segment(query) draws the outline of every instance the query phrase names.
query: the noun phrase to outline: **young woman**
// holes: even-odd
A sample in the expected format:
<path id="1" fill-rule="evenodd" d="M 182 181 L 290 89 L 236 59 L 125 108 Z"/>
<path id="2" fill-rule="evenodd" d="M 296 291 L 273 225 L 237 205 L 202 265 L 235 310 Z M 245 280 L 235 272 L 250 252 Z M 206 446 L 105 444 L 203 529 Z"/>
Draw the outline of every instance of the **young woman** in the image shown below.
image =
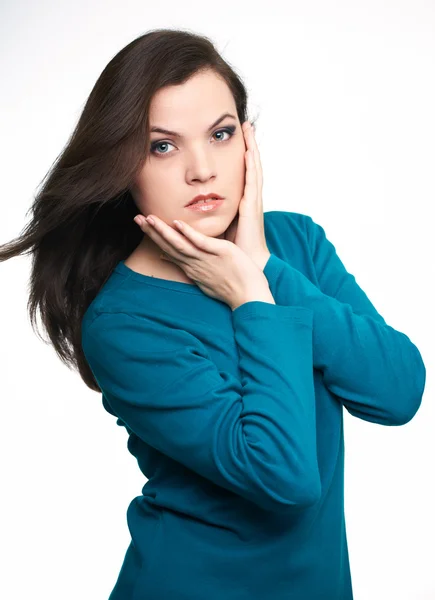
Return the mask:
<path id="1" fill-rule="evenodd" d="M 352 589 L 344 513 L 344 464 L 343 405 L 352 416 L 383 425 L 405 425 L 419 409 L 425 384 L 425 367 L 418 349 L 406 335 L 389 326 L 339 259 L 323 228 L 309 216 L 289 211 L 263 212 L 261 162 L 252 127 L 247 119 L 247 96 L 244 84 L 207 38 L 178 30 L 155 30 L 134 40 L 111 60 L 93 88 L 75 131 L 34 202 L 32 223 L 19 239 L 1 248 L 1 261 L 31 249 L 33 256 L 30 308 L 33 321 L 37 307 L 59 358 L 76 366 L 85 384 L 102 395 L 103 407 L 129 432 L 128 447 L 148 481 L 126 510 L 131 539 L 109 600 L 223 600 L 316 600 L 352 600 Z M 217 197 L 199 205 L 197 195 Z"/>

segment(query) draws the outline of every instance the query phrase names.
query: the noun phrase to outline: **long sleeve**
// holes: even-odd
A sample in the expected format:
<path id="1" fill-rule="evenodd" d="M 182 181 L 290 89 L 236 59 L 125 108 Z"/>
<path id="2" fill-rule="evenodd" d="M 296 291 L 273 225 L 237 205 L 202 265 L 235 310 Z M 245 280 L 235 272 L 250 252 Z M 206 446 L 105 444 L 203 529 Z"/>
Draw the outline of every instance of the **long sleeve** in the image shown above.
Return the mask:
<path id="1" fill-rule="evenodd" d="M 283 306 L 252 300 L 232 310 L 234 337 L 238 350 L 241 379 L 228 372 L 219 371 L 204 346 L 197 337 L 182 329 L 169 327 L 140 314 L 100 312 L 82 331 L 82 345 L 85 356 L 106 401 L 127 427 L 146 443 L 204 477 L 270 511 L 279 511 L 298 506 L 308 506 L 318 501 L 322 492 L 317 460 L 314 383 L 312 368 L 312 311 L 308 308 Z"/>
<path id="2" fill-rule="evenodd" d="M 309 308 L 313 311 L 313 366 L 323 372 L 324 381 L 328 389 L 338 397 L 350 414 L 361 419 L 383 425 L 403 425 L 412 419 L 420 406 L 425 385 L 426 371 L 420 352 L 405 334 L 388 325 L 356 282 L 355 277 L 347 272 L 332 243 L 327 239 L 323 228 L 306 215 L 307 223 L 307 235 L 319 285 L 315 285 L 303 274 L 284 260 L 272 253 L 263 271 L 269 281 L 276 303 L 285 306 L 297 306 Z"/>

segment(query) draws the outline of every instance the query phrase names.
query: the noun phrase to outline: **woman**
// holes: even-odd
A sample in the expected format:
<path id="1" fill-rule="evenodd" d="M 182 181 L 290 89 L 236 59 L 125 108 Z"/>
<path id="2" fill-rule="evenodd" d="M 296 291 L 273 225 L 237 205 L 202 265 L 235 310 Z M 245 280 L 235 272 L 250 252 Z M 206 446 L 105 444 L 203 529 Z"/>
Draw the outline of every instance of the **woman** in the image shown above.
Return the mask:
<path id="1" fill-rule="evenodd" d="M 102 394 L 103 405 L 129 433 L 128 447 L 148 481 L 126 510 L 131 539 L 109 600 L 172 599 L 351 600 L 352 588 L 344 515 L 344 466 L 343 405 L 353 416 L 382 425 L 405 425 L 419 409 L 425 385 L 425 366 L 417 348 L 406 335 L 388 325 L 344 266 L 322 227 L 306 215 L 283 211 L 263 212 L 261 163 L 252 128 L 246 118 L 247 94 L 241 80 L 206 38 L 184 31 L 155 30 L 134 40 L 111 60 L 95 84 L 73 135 L 35 201 L 32 221 L 19 240 L 2 247 L 0 259 L 6 260 L 31 248 L 34 255 L 30 304 L 32 322 L 37 307 L 60 359 L 75 365 L 87 386 Z M 201 194 L 223 199 L 188 207 Z"/>

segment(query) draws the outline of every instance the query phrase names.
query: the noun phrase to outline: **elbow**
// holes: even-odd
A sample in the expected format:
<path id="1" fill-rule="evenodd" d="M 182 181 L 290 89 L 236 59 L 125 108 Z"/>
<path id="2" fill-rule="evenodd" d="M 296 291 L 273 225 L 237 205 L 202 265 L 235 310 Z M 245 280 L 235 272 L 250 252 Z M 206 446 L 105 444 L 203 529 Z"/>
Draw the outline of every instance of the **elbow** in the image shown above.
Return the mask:
<path id="1" fill-rule="evenodd" d="M 385 380 L 384 386 L 379 392 L 375 403 L 376 414 L 372 410 L 369 418 L 365 415 L 361 415 L 355 411 L 355 415 L 366 420 L 384 425 L 395 426 L 405 425 L 412 420 L 418 411 L 421 405 L 425 387 L 426 377 L 426 369 L 420 354 L 417 348 L 413 346 L 416 351 L 416 359 L 412 361 L 410 359 L 405 367 L 405 363 L 400 370 L 395 369 L 391 377 Z M 353 413 L 348 407 L 348 412 Z"/>
<path id="2" fill-rule="evenodd" d="M 408 403 L 408 411 L 402 411 L 402 414 L 396 415 L 393 425 L 401 426 L 406 424 L 410 422 L 414 417 L 418 411 L 421 405 L 422 399 L 422 394 L 418 395 L 413 401 Z"/>
<path id="3" fill-rule="evenodd" d="M 377 420 L 375 422 L 392 426 L 401 426 L 410 422 L 419 410 L 422 400 L 422 392 L 410 398 L 409 396 L 400 403 L 400 409 L 398 406 L 390 407 L 390 409 L 383 421 Z"/>
<path id="4" fill-rule="evenodd" d="M 279 492 L 269 493 L 261 506 L 269 511 L 280 512 L 291 511 L 295 509 L 308 508 L 315 505 L 320 501 L 322 494 L 321 483 L 318 471 L 315 476 L 306 478 L 303 486 L 299 482 L 296 486 L 295 481 L 287 482 L 280 488 Z"/>
<path id="5" fill-rule="evenodd" d="M 299 489 L 299 493 L 294 499 L 298 507 L 303 508 L 308 508 L 317 504 L 320 500 L 322 495 L 322 491 L 321 486 L 320 477 L 318 477 L 314 480 L 309 482 L 306 487 Z M 289 498 L 292 498 L 291 494 Z M 291 504 L 287 505 L 291 507 Z"/>
<path id="6" fill-rule="evenodd" d="M 410 422 L 414 417 L 418 411 L 421 405 L 425 388 L 426 376 L 426 368 L 419 354 L 419 359 L 415 367 L 412 372 L 412 378 L 407 389 L 406 397 L 402 403 L 403 408 L 395 417 L 394 425 L 404 425 Z"/>
<path id="7" fill-rule="evenodd" d="M 280 511 L 285 511 L 290 510 L 293 508 L 303 508 L 301 509 L 309 508 L 315 505 L 320 501 L 322 493 L 320 480 L 319 478 L 314 481 L 307 481 L 307 486 L 298 488 L 297 492 L 293 489 L 289 490 L 286 501 L 281 504 Z"/>

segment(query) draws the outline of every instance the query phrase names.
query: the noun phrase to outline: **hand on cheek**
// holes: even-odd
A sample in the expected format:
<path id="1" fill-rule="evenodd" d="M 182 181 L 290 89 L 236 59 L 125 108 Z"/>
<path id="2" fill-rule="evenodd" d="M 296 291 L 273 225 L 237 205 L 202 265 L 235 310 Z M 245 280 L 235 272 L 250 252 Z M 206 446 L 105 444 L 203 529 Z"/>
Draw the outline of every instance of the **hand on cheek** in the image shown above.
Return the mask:
<path id="1" fill-rule="evenodd" d="M 245 122 L 242 127 L 245 137 L 247 151 L 245 155 L 246 165 L 244 194 L 239 205 L 238 213 L 231 223 L 226 233 L 226 239 L 237 245 L 256 262 L 259 268 L 263 269 L 270 255 L 265 238 L 264 225 L 264 215 L 262 197 L 263 177 L 259 151 L 255 140 L 254 131 L 249 122 Z"/>

